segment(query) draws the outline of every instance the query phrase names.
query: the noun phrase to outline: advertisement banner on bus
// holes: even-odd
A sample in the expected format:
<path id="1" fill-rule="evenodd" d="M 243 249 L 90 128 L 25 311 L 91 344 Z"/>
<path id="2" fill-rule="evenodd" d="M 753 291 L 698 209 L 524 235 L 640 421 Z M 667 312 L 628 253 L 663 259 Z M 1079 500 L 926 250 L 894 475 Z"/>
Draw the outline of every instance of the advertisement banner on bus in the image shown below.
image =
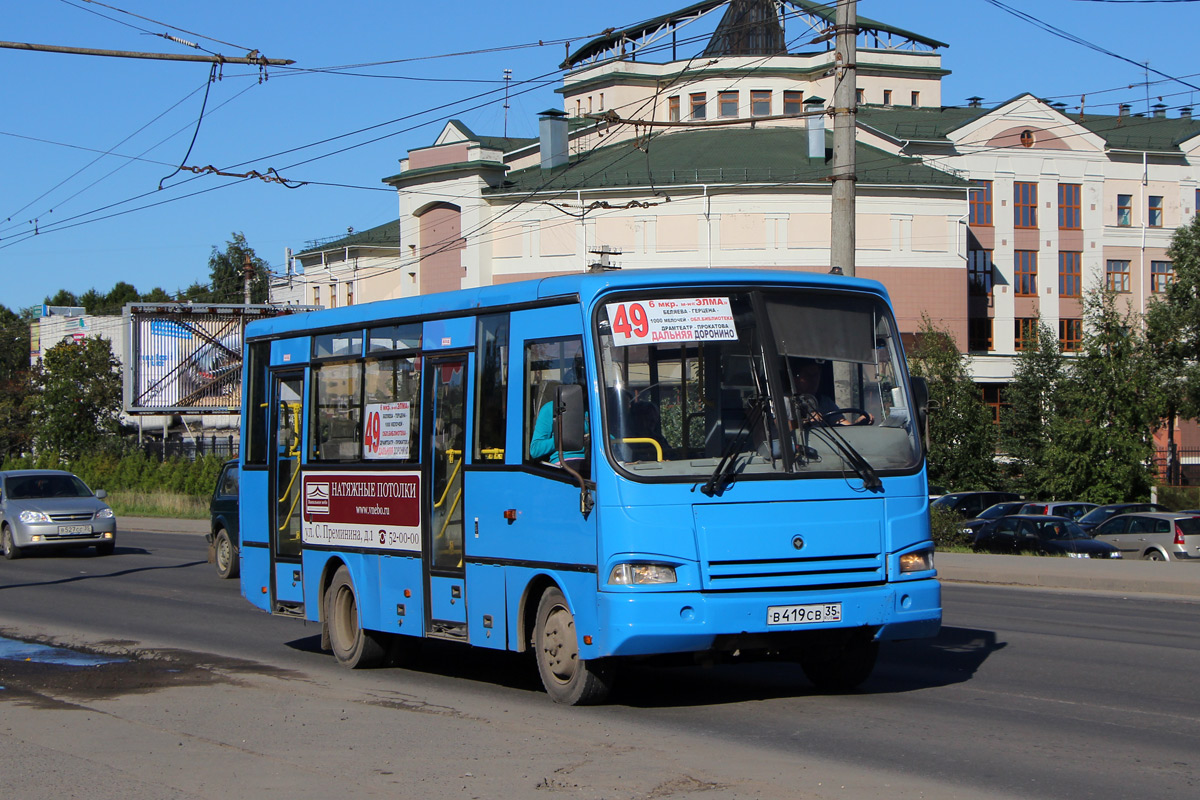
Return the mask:
<path id="1" fill-rule="evenodd" d="M 305 472 L 303 476 L 303 510 L 302 536 L 304 544 L 379 549 L 409 552 L 421 552 L 420 472 L 365 473 L 361 472 Z"/>

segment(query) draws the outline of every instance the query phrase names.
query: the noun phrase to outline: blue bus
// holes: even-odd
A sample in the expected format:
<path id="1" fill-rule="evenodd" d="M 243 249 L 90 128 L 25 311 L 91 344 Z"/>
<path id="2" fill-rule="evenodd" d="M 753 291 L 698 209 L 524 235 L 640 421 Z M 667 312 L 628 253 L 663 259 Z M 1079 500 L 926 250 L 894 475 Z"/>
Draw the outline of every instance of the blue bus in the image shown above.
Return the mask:
<path id="1" fill-rule="evenodd" d="M 551 699 L 566 704 L 602 703 L 627 660 L 684 654 L 707 660 L 776 658 L 793 662 L 820 690 L 847 690 L 870 677 L 880 641 L 934 636 L 940 627 L 941 604 L 930 533 L 922 428 L 927 389 L 909 374 L 884 286 L 869 280 L 791 271 L 674 269 L 581 273 L 258 320 L 246 326 L 240 488 L 241 584 L 244 597 L 265 611 L 320 623 L 322 646 L 349 668 L 401 663 L 426 638 L 532 654 Z"/>

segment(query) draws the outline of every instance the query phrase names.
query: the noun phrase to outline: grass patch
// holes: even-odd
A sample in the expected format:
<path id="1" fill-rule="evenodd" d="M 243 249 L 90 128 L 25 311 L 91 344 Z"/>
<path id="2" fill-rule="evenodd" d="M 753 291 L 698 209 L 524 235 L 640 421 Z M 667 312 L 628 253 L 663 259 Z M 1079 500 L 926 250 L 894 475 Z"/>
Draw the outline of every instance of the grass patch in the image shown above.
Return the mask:
<path id="1" fill-rule="evenodd" d="M 158 517 L 194 519 L 204 519 L 209 517 L 208 499 L 199 499 L 189 495 L 162 491 L 117 491 L 111 491 L 105 500 L 118 516 Z"/>

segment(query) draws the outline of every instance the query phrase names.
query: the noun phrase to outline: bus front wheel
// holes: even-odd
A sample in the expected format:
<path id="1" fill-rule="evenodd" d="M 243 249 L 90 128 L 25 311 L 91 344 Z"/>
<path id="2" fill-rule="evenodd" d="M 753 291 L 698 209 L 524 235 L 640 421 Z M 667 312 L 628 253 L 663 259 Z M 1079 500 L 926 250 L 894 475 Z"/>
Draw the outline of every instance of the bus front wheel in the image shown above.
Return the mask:
<path id="1" fill-rule="evenodd" d="M 348 567 L 340 566 L 326 594 L 325 610 L 330 646 L 339 663 L 352 669 L 376 667 L 382 663 L 386 652 L 384 635 L 362 629 L 359 620 L 357 599 Z"/>
<path id="2" fill-rule="evenodd" d="M 551 587 L 543 593 L 538 604 L 534 642 L 535 653 L 540 678 L 549 695 L 555 702 L 570 705 L 584 705 L 601 703 L 606 699 L 611 687 L 611 669 L 596 662 L 580 658 L 574 618 L 561 591 L 556 587 Z"/>
<path id="3" fill-rule="evenodd" d="M 831 652 L 823 652 L 807 655 L 801 659 L 801 667 L 806 676 L 820 691 L 831 692 L 849 691 L 857 687 L 869 678 L 875 666 L 879 648 L 878 641 L 856 637 L 845 643 L 842 648 Z"/>

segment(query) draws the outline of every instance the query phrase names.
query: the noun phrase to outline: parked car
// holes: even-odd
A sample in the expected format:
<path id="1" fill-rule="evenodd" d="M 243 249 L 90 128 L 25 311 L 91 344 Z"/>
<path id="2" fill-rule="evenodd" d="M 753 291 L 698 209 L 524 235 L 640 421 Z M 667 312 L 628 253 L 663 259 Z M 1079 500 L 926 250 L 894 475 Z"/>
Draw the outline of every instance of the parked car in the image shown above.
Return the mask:
<path id="1" fill-rule="evenodd" d="M 992 491 L 973 491 L 952 493 L 943 495 L 935 500 L 930 504 L 931 508 L 944 508 L 953 511 L 965 519 L 977 518 L 983 510 L 997 503 L 1022 499 L 1020 495 L 1008 492 Z"/>
<path id="2" fill-rule="evenodd" d="M 1000 518 L 1018 513 L 1027 504 L 1022 500 L 997 503 L 983 510 L 976 518 L 968 520 L 962 523 L 962 532 L 969 540 L 973 540 L 976 533 L 988 523 Z"/>
<path id="3" fill-rule="evenodd" d="M 1048 502 L 1035 502 L 1027 503 L 1016 513 L 1030 515 L 1062 516 L 1076 521 L 1085 514 L 1098 507 L 1095 503 L 1075 501 L 1052 501 Z"/>
<path id="4" fill-rule="evenodd" d="M 1091 534 L 1096 540 L 1109 543 L 1120 549 L 1125 557 L 1156 561 L 1176 560 L 1200 562 L 1200 518 L 1185 512 L 1125 513 L 1111 518 L 1094 529 Z"/>
<path id="5" fill-rule="evenodd" d="M 1089 532 L 1108 519 L 1119 514 L 1147 512 L 1165 512 L 1170 510 L 1165 507 L 1154 503 L 1121 503 L 1098 506 L 1077 520 L 1081 528 Z"/>
<path id="6" fill-rule="evenodd" d="M 225 463 L 217 480 L 210 502 L 211 531 L 205 535 L 209 545 L 209 562 L 215 564 L 218 575 L 225 579 L 236 578 L 239 573 L 239 549 L 240 545 L 239 524 L 238 464 L 236 459 Z"/>
<path id="7" fill-rule="evenodd" d="M 996 520 L 978 531 L 972 548 L 977 552 L 1014 554 L 1025 553 L 1040 555 L 1063 555 L 1080 558 L 1121 558 L 1122 554 L 1118 548 L 1108 543 L 1094 540 L 1072 520 L 1062 516 L 1028 515 L 1013 515 Z"/>
<path id="8" fill-rule="evenodd" d="M 94 547 L 98 555 L 108 555 L 114 551 L 116 538 L 116 519 L 112 510 L 103 500 L 108 495 L 102 490 L 94 492 L 80 479 L 70 472 L 57 470 L 14 470 L 0 472 L 0 541 L 4 557 L 12 561 L 33 550 L 68 547 Z"/>

